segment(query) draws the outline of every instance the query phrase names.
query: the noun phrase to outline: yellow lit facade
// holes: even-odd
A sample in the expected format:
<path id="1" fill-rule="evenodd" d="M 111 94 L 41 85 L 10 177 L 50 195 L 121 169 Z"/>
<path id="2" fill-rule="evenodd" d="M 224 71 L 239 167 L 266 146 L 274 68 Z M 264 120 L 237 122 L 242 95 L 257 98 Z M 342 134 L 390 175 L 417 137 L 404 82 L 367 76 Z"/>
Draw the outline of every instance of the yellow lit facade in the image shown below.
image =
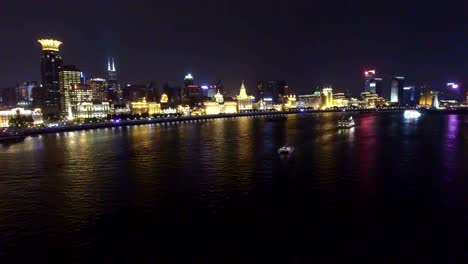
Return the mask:
<path id="1" fill-rule="evenodd" d="M 106 102 L 95 104 L 88 102 L 77 103 L 76 113 L 75 118 L 102 118 L 107 117 L 107 115 L 111 114 L 111 108 L 108 102 Z"/>
<path id="2" fill-rule="evenodd" d="M 253 108 L 252 101 L 252 97 L 247 95 L 246 88 L 244 84 L 244 82 L 242 82 L 239 95 L 237 96 L 237 100 L 238 110 L 241 111 L 252 110 Z"/>
<path id="3" fill-rule="evenodd" d="M 285 109 L 290 109 L 297 108 L 297 100 L 296 95 L 288 95 L 288 96 L 284 98 L 286 98 L 286 102 L 284 106 Z"/>
<path id="4" fill-rule="evenodd" d="M 59 47 L 62 43 L 61 41 L 50 39 L 39 39 L 38 41 L 42 46 L 42 50 L 46 50 L 57 51 L 57 52 L 59 51 Z"/>
<path id="5" fill-rule="evenodd" d="M 137 102 L 132 102 L 131 105 L 131 113 L 134 114 L 144 114 L 146 113 L 150 115 L 157 114 L 161 113 L 161 106 L 159 103 L 153 102 L 147 102 L 145 97 L 141 101 Z"/>
<path id="6" fill-rule="evenodd" d="M 425 107 L 431 107 L 433 102 L 433 93 L 430 91 L 424 91 L 421 95 L 419 102 L 419 105 Z"/>
<path id="7" fill-rule="evenodd" d="M 163 103 L 167 103 L 169 101 L 168 97 L 166 93 L 163 93 L 160 100 L 161 105 Z"/>
<path id="8" fill-rule="evenodd" d="M 205 114 L 210 115 L 226 114 L 230 114 L 237 113 L 237 103 L 235 102 L 225 102 L 221 104 L 216 102 L 206 102 L 204 103 L 205 109 Z"/>
<path id="9" fill-rule="evenodd" d="M 221 108 L 219 103 L 215 102 L 206 102 L 204 103 L 205 109 L 205 114 L 210 115 L 217 115 L 221 113 Z"/>
<path id="10" fill-rule="evenodd" d="M 333 96 L 333 106 L 336 107 L 348 107 L 349 105 L 349 100 L 346 98 L 344 93 L 334 93 Z"/>
<path id="11" fill-rule="evenodd" d="M 333 94 L 332 89 L 331 87 L 327 87 L 322 90 L 323 100 L 322 108 L 325 109 L 334 107 L 333 106 Z"/>
<path id="12" fill-rule="evenodd" d="M 223 113 L 228 114 L 237 113 L 237 103 L 235 102 L 225 102 L 224 105 L 223 109 Z"/>
<path id="13" fill-rule="evenodd" d="M 19 116 L 31 116 L 33 120 L 33 124 L 35 125 L 39 125 L 43 123 L 43 116 L 41 110 L 42 109 L 27 110 L 23 108 L 15 108 L 13 109 L 0 111 L 0 127 L 8 127 L 9 125 L 9 120 L 12 118 Z"/>
<path id="14" fill-rule="evenodd" d="M 71 90 L 76 84 L 80 84 L 81 78 L 82 73 L 75 67 L 69 66 L 71 67 L 65 68 L 64 66 L 63 70 L 59 72 L 59 79 L 61 106 L 61 111 L 63 116 L 66 116 L 72 107 L 71 98 Z"/>

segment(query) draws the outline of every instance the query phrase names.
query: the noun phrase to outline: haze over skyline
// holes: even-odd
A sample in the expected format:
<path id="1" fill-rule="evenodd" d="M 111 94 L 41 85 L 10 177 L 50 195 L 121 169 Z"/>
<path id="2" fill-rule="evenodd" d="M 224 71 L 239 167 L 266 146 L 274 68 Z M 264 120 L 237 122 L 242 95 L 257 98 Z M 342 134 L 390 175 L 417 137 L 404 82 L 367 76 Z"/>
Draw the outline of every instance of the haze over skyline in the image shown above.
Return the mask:
<path id="1" fill-rule="evenodd" d="M 5 2 L 0 12 L 0 33 L 4 40 L 0 44 L 0 87 L 12 87 L 17 81 L 40 80 L 40 47 L 37 38 L 50 37 L 63 41 L 61 52 L 65 64 L 75 64 L 90 77 L 106 77 L 107 56 L 115 57 L 121 82 L 147 83 L 151 81 L 182 81 L 187 72 L 192 73 L 199 84 L 221 79 L 229 90 L 236 91 L 240 86 L 241 80 L 246 80 L 249 92 L 253 92 L 256 80 L 286 79 L 290 87 L 300 93 L 310 93 L 317 85 L 330 84 L 338 90 L 350 89 L 354 94 L 363 90 L 363 69 L 376 68 L 378 76 L 389 78 L 393 75 L 404 75 L 411 84 L 427 83 L 438 89 L 448 81 L 467 83 L 468 36 L 466 32 L 466 3 L 462 1 L 423 1 L 401 2 L 349 1 L 339 4 L 320 2 L 290 1 L 286 4 L 269 1 L 175 1 L 156 3 L 152 1 L 133 1 L 130 8 L 127 1 L 26 1 Z"/>

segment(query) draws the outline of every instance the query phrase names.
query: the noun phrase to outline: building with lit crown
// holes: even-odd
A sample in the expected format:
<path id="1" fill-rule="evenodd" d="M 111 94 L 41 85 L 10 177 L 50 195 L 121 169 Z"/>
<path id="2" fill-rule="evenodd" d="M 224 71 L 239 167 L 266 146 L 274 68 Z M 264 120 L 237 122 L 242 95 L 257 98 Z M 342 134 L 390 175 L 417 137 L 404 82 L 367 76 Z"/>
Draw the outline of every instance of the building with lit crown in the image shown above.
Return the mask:
<path id="1" fill-rule="evenodd" d="M 62 69 L 63 65 L 63 61 L 58 49 L 62 43 L 61 41 L 50 39 L 39 39 L 38 42 L 42 45 L 41 66 L 41 88 L 38 92 L 38 99 L 37 106 L 40 106 L 45 114 L 52 114 L 56 115 L 60 113 L 60 106 L 61 100 L 59 82 L 59 73 Z"/>

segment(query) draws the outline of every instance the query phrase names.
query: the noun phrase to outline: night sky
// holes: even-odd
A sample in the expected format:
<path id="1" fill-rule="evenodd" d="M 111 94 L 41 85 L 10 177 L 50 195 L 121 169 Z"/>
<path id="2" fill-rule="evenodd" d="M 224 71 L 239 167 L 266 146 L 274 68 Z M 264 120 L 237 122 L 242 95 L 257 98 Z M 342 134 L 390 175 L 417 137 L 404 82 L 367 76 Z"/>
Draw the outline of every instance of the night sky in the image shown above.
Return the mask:
<path id="1" fill-rule="evenodd" d="M 242 79 L 246 79 L 249 92 L 253 90 L 256 81 L 284 79 L 299 93 L 310 93 L 317 85 L 330 84 L 337 90 L 349 89 L 356 94 L 363 89 L 363 70 L 375 67 L 379 76 L 386 78 L 396 75 L 406 76 L 408 82 L 417 85 L 427 83 L 439 89 L 448 81 L 468 82 L 468 1 L 335 1 L 316 2 L 312 1 L 225 1 L 219 0 L 201 1 L 159 1 L 63 0 L 59 1 L 17 0 L 1 2 L 0 11 L 0 87 L 14 86 L 16 81 L 40 80 L 40 46 L 36 38 L 53 37 L 65 42 L 60 49 L 65 64 L 75 64 L 90 77 L 104 76 L 108 56 L 116 56 L 120 81 L 125 82 L 140 83 L 172 81 L 182 82 L 186 73 L 191 72 L 197 82 L 206 83 L 221 79 L 229 90 L 238 90 Z"/>

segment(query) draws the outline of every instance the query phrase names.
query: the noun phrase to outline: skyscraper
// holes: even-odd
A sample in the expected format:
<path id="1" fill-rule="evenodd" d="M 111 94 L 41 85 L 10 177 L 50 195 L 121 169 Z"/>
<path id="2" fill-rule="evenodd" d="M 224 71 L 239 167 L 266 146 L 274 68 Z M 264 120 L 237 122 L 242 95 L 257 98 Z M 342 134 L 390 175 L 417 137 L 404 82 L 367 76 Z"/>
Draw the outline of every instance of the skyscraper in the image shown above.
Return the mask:
<path id="1" fill-rule="evenodd" d="M 102 78 L 91 78 L 85 83 L 88 85 L 92 88 L 93 96 L 93 100 L 100 102 L 107 102 L 108 100 L 108 92 L 107 87 L 108 85 L 106 80 Z"/>
<path id="2" fill-rule="evenodd" d="M 119 83 L 117 79 L 117 71 L 115 65 L 115 59 L 110 57 L 108 60 L 107 70 L 108 74 L 108 78 L 107 82 L 108 86 L 108 100 L 109 100 L 115 103 L 122 103 L 123 97 L 122 90 Z"/>
<path id="3" fill-rule="evenodd" d="M 404 86 L 403 89 L 402 99 L 400 103 L 407 106 L 412 106 L 415 104 L 416 100 L 416 91 L 414 86 Z"/>
<path id="4" fill-rule="evenodd" d="M 370 79 L 369 88 L 369 92 L 371 93 L 375 93 L 382 97 L 384 97 L 384 92 L 382 82 L 383 84 L 383 82 L 382 78 L 378 78 L 376 77 L 371 80 Z"/>
<path id="5" fill-rule="evenodd" d="M 73 84 L 81 84 L 81 78 L 82 74 L 80 70 L 74 65 L 65 65 L 59 73 L 59 82 L 61 98 L 61 106 L 60 111 L 63 116 L 67 116 L 72 106 L 70 98 L 70 92 Z"/>
<path id="6" fill-rule="evenodd" d="M 42 45 L 41 66 L 42 89 L 43 90 L 39 92 L 44 95 L 36 98 L 41 98 L 42 102 L 37 102 L 41 107 L 44 114 L 53 114 L 55 115 L 60 113 L 60 106 L 61 100 L 59 82 L 59 73 L 61 70 L 63 65 L 63 61 L 61 55 L 60 57 L 59 48 L 62 43 L 61 41 L 50 39 L 39 39 L 38 42 Z"/>
<path id="7" fill-rule="evenodd" d="M 200 85 L 195 84 L 193 76 L 189 73 L 185 76 L 184 81 L 184 93 L 183 100 L 185 104 L 189 104 L 192 107 L 197 106 L 201 106 L 201 104 L 203 96 L 203 92 L 200 86 Z"/>
<path id="8" fill-rule="evenodd" d="M 376 71 L 374 70 L 369 70 L 364 72 L 365 80 L 365 86 L 364 91 L 367 92 L 372 92 L 372 87 L 373 89 L 375 94 L 375 86 L 371 87 L 371 82 L 374 78 Z"/>
<path id="9" fill-rule="evenodd" d="M 115 59 L 113 58 L 108 58 L 108 81 L 111 82 L 116 82 L 117 80 L 117 72 L 115 66 Z"/>
<path id="10" fill-rule="evenodd" d="M 394 103 L 402 102 L 403 95 L 404 77 L 398 76 L 396 76 L 392 78 L 390 89 L 390 101 Z"/>

